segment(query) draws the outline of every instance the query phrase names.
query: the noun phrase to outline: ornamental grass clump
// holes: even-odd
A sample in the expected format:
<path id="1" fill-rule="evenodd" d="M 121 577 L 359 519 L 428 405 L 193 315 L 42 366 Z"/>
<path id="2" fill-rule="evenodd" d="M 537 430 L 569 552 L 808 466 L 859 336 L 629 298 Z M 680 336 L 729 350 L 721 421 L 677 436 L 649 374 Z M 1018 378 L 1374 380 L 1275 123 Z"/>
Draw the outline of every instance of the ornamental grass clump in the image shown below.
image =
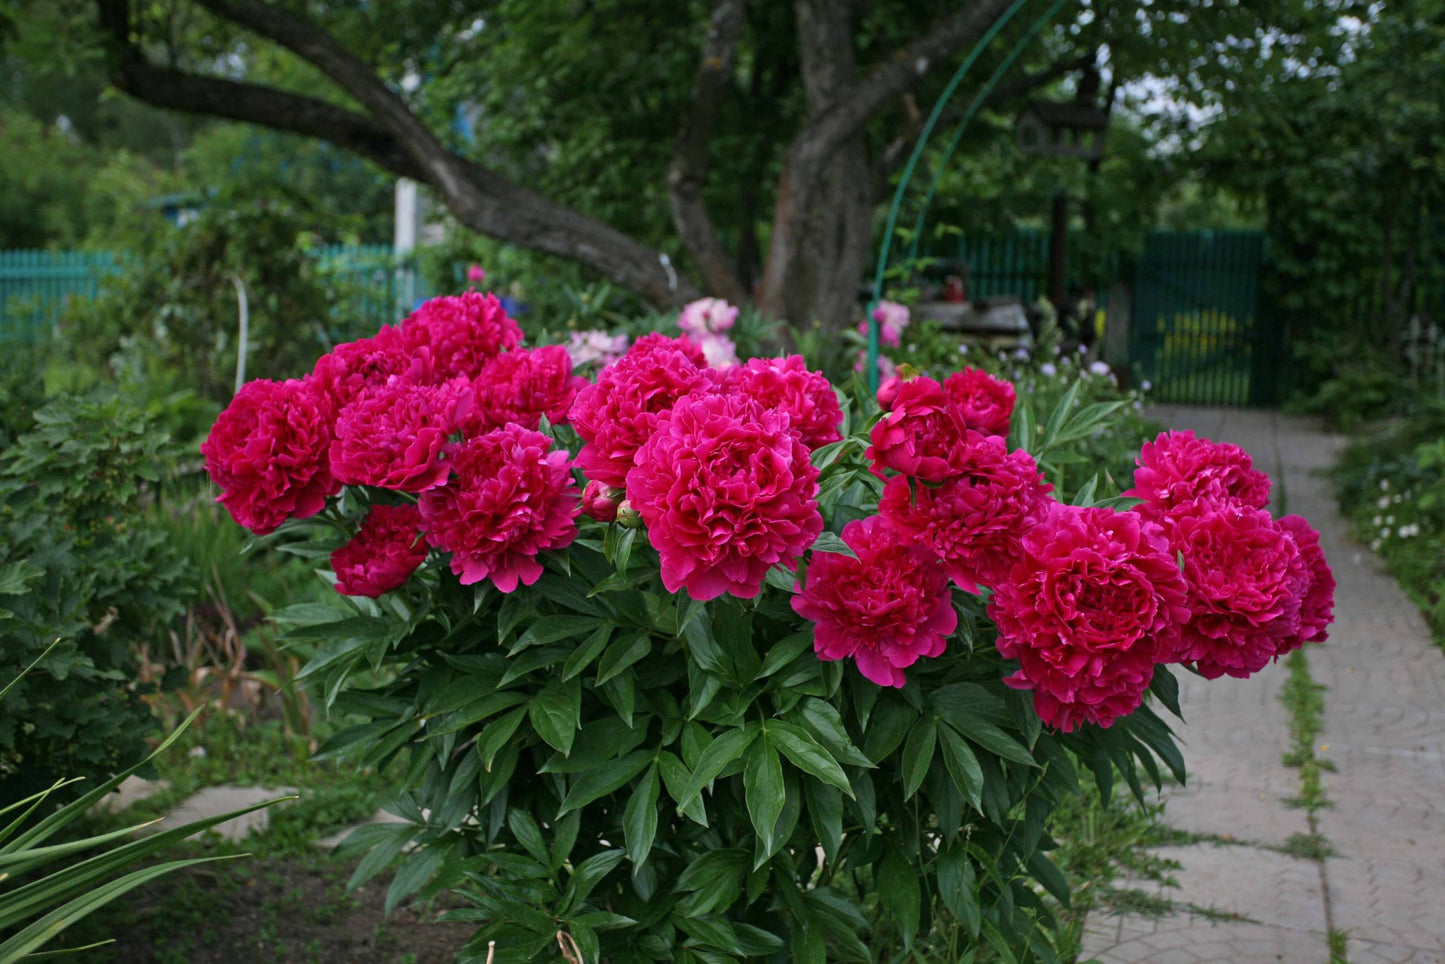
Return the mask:
<path id="1" fill-rule="evenodd" d="M 1096 479 L 1065 505 L 1054 484 L 1128 401 L 1082 402 L 1080 380 L 1042 422 L 1009 384 L 975 369 L 928 378 L 906 369 L 878 400 L 839 391 L 798 357 L 714 362 L 688 336 L 645 335 L 581 386 L 565 350 L 522 346 L 520 330 L 484 295 L 423 307 L 384 348 L 339 346 L 310 379 L 242 391 L 206 443 L 207 463 L 237 521 L 303 555 L 332 561 L 336 600 L 277 612 L 291 642 L 315 652 L 302 674 L 336 712 L 361 721 L 335 735 L 321 753 L 376 766 L 400 759 L 399 823 L 361 828 L 347 844 L 363 857 L 353 884 L 401 861 L 387 900 L 449 888 L 468 903 L 451 915 L 479 925 L 463 959 L 546 960 L 562 932 L 589 962 L 715 962 L 777 956 L 805 962 L 886 960 L 988 942 L 1051 958 L 1054 911 L 1070 899 L 1044 826 L 1057 804 L 1079 792 L 1076 766 L 1089 767 L 1106 793 L 1118 775 L 1137 795 L 1166 768 L 1184 780 L 1183 762 L 1156 705 L 1177 713 L 1175 670 L 1246 676 L 1302 642 L 1324 640 L 1334 589 L 1316 534 L 1297 516 L 1274 521 L 1259 504 L 1265 489 L 1242 451 L 1165 434 L 1141 452 L 1135 499 L 1101 493 Z M 704 339 L 726 329 L 726 306 L 692 307 L 682 327 Z M 375 391 L 407 400 L 383 411 Z"/>

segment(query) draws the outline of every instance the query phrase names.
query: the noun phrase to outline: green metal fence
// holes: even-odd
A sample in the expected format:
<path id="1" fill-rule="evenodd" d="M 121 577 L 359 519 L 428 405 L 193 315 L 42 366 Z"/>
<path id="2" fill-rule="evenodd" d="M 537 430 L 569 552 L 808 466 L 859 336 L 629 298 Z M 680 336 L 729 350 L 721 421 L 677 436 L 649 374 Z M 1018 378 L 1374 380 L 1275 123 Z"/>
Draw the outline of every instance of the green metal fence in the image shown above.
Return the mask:
<path id="1" fill-rule="evenodd" d="M 0 252 L 0 341 L 33 341 L 46 333 L 59 330 L 66 307 L 73 299 L 95 297 L 104 278 L 123 269 L 125 257 L 112 252 L 13 250 Z M 389 245 L 329 246 L 316 250 L 318 265 L 338 289 L 338 312 L 331 325 L 333 337 L 342 340 L 373 333 L 383 324 L 395 322 L 404 314 L 416 285 L 413 267 L 397 261 Z"/>

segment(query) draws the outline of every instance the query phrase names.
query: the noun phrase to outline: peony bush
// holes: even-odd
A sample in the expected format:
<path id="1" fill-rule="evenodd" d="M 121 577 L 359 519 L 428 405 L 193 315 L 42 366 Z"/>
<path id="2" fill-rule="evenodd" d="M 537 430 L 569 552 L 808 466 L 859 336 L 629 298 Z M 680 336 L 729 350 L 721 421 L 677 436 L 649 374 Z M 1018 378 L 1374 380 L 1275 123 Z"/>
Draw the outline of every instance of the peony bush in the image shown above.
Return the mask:
<path id="1" fill-rule="evenodd" d="M 590 337 L 565 346 L 524 347 L 522 331 L 489 294 L 432 300 L 396 328 L 331 351 L 308 379 L 246 386 L 203 445 L 207 466 L 236 522 L 329 565 L 337 600 L 278 612 L 290 639 L 318 647 L 303 673 L 334 712 L 355 719 L 321 753 L 399 769 L 398 823 L 361 828 L 346 846 L 363 852 L 354 885 L 400 861 L 387 902 L 449 887 L 467 904 L 451 916 L 479 925 L 463 960 L 545 960 L 566 940 L 589 962 L 872 961 L 986 942 L 1050 958 L 1053 913 L 1070 898 L 1045 825 L 1087 767 L 1107 793 L 1117 775 L 1138 795 L 1166 769 L 1184 780 L 1183 761 L 1156 706 L 1177 713 L 1175 671 L 1244 677 L 1303 643 L 1324 640 L 1334 585 L 1314 531 L 1299 517 L 1273 518 L 1264 508 L 1269 482 L 1238 448 L 1168 432 L 1140 451 L 1133 489 L 1111 497 L 1096 476 L 1063 502 L 1052 479 L 1128 402 L 1079 403 L 1077 382 L 1042 420 L 1011 384 L 975 368 L 931 378 L 904 367 L 874 398 L 847 396 L 798 357 L 741 359 L 719 344 L 737 312 L 715 299 L 687 306 L 676 335 L 652 332 L 627 346 Z"/>

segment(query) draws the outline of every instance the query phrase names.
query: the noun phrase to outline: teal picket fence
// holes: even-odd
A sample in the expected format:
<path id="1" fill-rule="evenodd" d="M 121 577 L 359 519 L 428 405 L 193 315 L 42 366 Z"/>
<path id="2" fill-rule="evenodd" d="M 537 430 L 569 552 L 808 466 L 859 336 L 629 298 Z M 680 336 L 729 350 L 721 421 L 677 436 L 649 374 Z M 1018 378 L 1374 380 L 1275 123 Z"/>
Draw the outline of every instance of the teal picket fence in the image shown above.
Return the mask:
<path id="1" fill-rule="evenodd" d="M 105 277 L 124 269 L 125 255 L 102 251 L 0 250 L 0 341 L 30 342 L 60 330 L 66 308 L 74 299 L 95 297 Z M 381 325 L 399 320 L 417 296 L 416 272 L 411 264 L 398 261 L 388 245 L 328 246 L 316 250 L 318 265 L 339 291 L 338 312 L 331 325 L 333 337 L 346 340 L 375 332 Z"/>

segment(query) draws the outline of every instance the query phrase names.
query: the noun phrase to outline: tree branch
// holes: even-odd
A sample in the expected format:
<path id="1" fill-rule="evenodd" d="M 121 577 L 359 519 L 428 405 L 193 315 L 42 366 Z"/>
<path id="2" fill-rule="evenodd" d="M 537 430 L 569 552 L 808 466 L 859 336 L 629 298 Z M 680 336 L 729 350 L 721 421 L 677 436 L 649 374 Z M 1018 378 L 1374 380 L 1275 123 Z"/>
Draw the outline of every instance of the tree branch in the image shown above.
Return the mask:
<path id="1" fill-rule="evenodd" d="M 667 180 L 674 223 L 684 246 L 697 264 L 705 285 L 715 295 L 736 303 L 746 300 L 748 294 L 741 284 L 736 264 L 722 248 L 702 197 L 707 171 L 707 152 L 717 114 L 726 91 L 731 62 L 743 24 L 744 0 L 718 0 L 711 17 L 699 67 L 693 87 L 691 109 L 684 117 L 679 129 Z"/>
<path id="2" fill-rule="evenodd" d="M 659 253 L 605 224 L 515 184 L 498 173 L 446 149 L 412 111 L 369 68 L 344 50 L 324 31 L 271 6 L 251 0 L 197 0 L 203 6 L 289 48 L 315 65 L 371 112 L 370 116 L 321 101 L 257 85 L 236 83 L 150 65 L 132 41 L 129 0 L 96 0 L 116 86 L 141 99 L 163 107 L 231 118 L 332 142 L 368 157 L 392 171 L 433 185 L 461 224 L 490 237 L 582 263 L 657 305 L 677 304 L 698 296 L 697 289 L 684 278 L 671 287 Z"/>

